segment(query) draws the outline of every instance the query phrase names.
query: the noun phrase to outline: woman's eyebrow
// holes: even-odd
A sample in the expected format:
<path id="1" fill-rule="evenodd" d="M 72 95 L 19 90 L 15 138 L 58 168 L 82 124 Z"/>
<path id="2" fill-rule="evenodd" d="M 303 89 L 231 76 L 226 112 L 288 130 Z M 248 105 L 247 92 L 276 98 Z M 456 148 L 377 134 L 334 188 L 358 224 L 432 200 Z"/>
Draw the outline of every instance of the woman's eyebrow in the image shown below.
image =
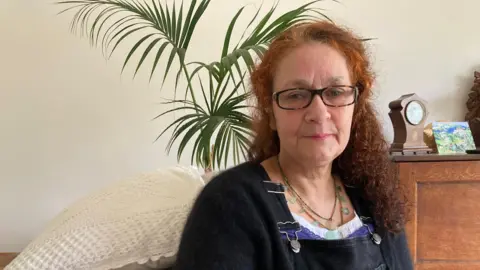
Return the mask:
<path id="1" fill-rule="evenodd" d="M 332 85 L 339 84 L 343 83 L 344 79 L 344 77 L 340 76 L 334 76 L 336 77 L 331 77 L 328 81 L 329 84 Z"/>
<path id="2" fill-rule="evenodd" d="M 303 79 L 295 79 L 295 80 L 288 82 L 287 86 L 292 87 L 310 87 L 310 83 Z"/>
<path id="3" fill-rule="evenodd" d="M 296 79 L 291 81 L 286 84 L 287 87 L 298 87 L 309 88 L 311 87 L 311 83 L 306 80 L 302 79 Z M 344 81 L 344 77 L 342 76 L 333 76 L 335 77 L 330 77 L 327 81 L 328 83 L 329 84 L 324 86 L 333 85 L 338 85 L 343 83 Z"/>

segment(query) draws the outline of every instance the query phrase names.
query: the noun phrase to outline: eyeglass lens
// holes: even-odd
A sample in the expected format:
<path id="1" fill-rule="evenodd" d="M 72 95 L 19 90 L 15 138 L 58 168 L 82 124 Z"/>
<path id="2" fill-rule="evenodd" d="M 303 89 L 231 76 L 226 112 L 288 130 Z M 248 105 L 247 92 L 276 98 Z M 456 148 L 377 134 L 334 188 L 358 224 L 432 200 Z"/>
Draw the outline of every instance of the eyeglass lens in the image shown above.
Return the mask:
<path id="1" fill-rule="evenodd" d="M 299 88 L 295 89 L 290 89 L 282 92 L 278 94 L 278 105 L 283 108 L 292 109 L 304 108 L 309 105 L 309 104 L 313 98 L 315 91 L 310 90 L 308 89 Z M 355 90 L 353 87 L 339 86 L 334 86 L 325 89 L 321 94 L 322 99 L 325 105 L 334 106 L 344 106 L 352 104 L 355 100 Z"/>

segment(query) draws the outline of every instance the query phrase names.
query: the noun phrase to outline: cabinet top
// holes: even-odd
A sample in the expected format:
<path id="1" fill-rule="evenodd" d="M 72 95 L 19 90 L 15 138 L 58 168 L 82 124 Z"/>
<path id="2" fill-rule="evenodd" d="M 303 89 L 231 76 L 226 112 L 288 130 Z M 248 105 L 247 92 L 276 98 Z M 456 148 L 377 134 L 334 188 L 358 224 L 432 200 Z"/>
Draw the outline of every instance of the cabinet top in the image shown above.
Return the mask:
<path id="1" fill-rule="evenodd" d="M 446 155 L 434 154 L 407 155 L 396 154 L 391 156 L 391 160 L 394 162 L 427 162 L 448 161 L 480 161 L 480 154 L 450 154 Z"/>

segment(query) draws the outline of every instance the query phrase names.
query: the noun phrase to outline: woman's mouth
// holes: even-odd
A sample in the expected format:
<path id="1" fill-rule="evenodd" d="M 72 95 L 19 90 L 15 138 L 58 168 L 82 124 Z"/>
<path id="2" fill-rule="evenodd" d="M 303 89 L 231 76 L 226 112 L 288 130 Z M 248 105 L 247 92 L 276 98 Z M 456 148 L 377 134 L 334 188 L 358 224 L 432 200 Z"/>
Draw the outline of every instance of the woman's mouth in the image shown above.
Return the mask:
<path id="1" fill-rule="evenodd" d="M 323 140 L 329 138 L 331 136 L 333 136 L 333 134 L 327 133 L 318 133 L 320 134 L 316 134 L 309 136 L 306 137 L 317 140 Z"/>

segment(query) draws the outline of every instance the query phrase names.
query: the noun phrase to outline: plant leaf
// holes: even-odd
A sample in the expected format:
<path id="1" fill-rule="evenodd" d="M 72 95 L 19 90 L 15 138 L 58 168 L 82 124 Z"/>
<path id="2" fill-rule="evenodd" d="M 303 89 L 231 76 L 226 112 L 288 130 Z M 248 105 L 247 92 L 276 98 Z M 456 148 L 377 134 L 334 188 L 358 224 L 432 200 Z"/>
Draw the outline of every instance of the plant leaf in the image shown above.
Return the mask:
<path id="1" fill-rule="evenodd" d="M 115 22 L 104 32 L 102 40 L 102 52 L 106 57 L 107 53 L 109 44 L 112 42 L 111 35 L 119 28 L 125 24 L 134 20 L 135 20 L 135 16 L 134 15 L 130 15 L 123 18 L 122 18 Z M 97 35 L 100 35 L 100 32 L 98 32 Z M 133 27 L 136 24 L 132 24 Z"/>
<path id="2" fill-rule="evenodd" d="M 109 59 L 117 49 L 119 45 L 128 39 L 135 39 L 133 34 L 141 30 L 146 31 L 165 39 L 168 44 L 161 47 L 161 53 L 169 46 L 168 68 L 163 73 L 164 82 L 176 57 L 179 62 L 179 68 L 175 78 L 179 78 L 181 72 L 189 72 L 183 66 L 189 43 L 199 20 L 209 5 L 210 0 L 202 0 L 198 6 L 196 1 L 191 1 L 185 21 L 183 17 L 183 1 L 180 7 L 175 3 L 171 6 L 152 0 L 150 5 L 145 1 L 131 0 L 127 1 L 119 0 L 81 0 L 75 1 L 61 0 L 55 3 L 66 7 L 60 14 L 75 11 L 71 23 L 71 29 L 75 34 L 78 29 L 83 35 L 87 34 L 91 44 L 97 44 L 101 38 L 103 52 Z M 129 54 L 125 58 L 122 70 L 132 61 L 134 52 L 140 44 L 137 39 L 129 50 Z M 147 48 L 135 64 L 135 76 L 148 56 L 146 52 L 152 50 L 154 46 Z M 154 64 L 149 72 L 151 78 L 157 66 L 160 54 L 156 53 Z M 106 24 L 112 24 L 107 29 L 103 29 Z M 119 18 L 121 13 L 125 13 L 125 17 Z M 144 33 L 143 38 L 150 33 Z M 194 91 L 190 89 L 190 94 Z"/>
<path id="3" fill-rule="evenodd" d="M 240 64 L 238 60 L 242 59 L 245 64 L 248 71 L 251 72 L 255 64 L 249 51 L 255 52 L 259 56 L 263 55 L 267 47 L 270 43 L 277 35 L 293 25 L 311 20 L 315 15 L 324 14 L 317 8 L 312 7 L 313 4 L 322 0 L 317 0 L 305 4 L 297 8 L 284 13 L 269 23 L 277 7 L 278 2 L 274 3 L 268 12 L 260 20 L 256 25 L 248 37 L 244 38 L 247 29 L 253 24 L 259 14 L 261 7 L 260 7 L 244 31 L 240 40 L 230 53 L 225 53 L 225 41 L 230 41 L 230 28 L 234 26 L 234 19 L 230 24 L 225 37 L 224 46 L 224 50 L 222 50 L 222 56 L 220 61 L 221 65 L 219 82 L 221 82 L 227 74 L 232 74 L 236 73 L 240 77 L 242 72 L 239 68 Z"/>
<path id="4" fill-rule="evenodd" d="M 159 48 L 156 55 L 153 65 L 149 80 L 151 81 L 152 78 L 157 66 L 159 60 L 162 54 L 166 47 L 167 46 L 169 45 L 169 42 L 164 42 Z"/>
<path id="5" fill-rule="evenodd" d="M 232 19 L 229 25 L 225 36 L 224 43 L 221 56 L 220 58 L 223 58 L 227 55 L 233 29 L 238 18 L 240 16 L 244 9 L 244 7 L 242 7 L 236 14 Z"/>
<path id="6" fill-rule="evenodd" d="M 140 30 L 143 29 L 147 28 L 149 26 L 142 26 L 133 29 L 127 32 L 121 37 L 118 39 L 116 43 L 109 56 L 109 59 L 113 53 L 118 46 L 122 41 L 123 40 L 128 36 L 135 32 Z M 120 33 L 120 31 L 110 40 L 114 41 L 113 40 L 116 36 L 116 35 Z M 121 30 L 121 31 L 126 29 L 127 27 Z M 130 27 L 129 25 L 128 27 Z"/>
<path id="7" fill-rule="evenodd" d="M 122 73 L 129 60 L 138 47 L 146 40 L 150 37 L 156 34 L 148 34 L 139 40 L 133 47 L 130 51 L 126 59 L 125 60 L 124 64 L 122 68 Z M 144 62 L 142 61 L 138 64 L 141 65 L 141 62 Z M 137 69 L 138 71 L 138 68 Z M 136 72 L 135 73 L 136 75 Z"/>
<path id="8" fill-rule="evenodd" d="M 136 69 L 135 72 L 134 76 L 136 75 L 138 71 L 145 59 L 152 49 L 157 43 L 163 39 L 164 38 L 157 38 L 151 42 L 145 50 Z"/>
<path id="9" fill-rule="evenodd" d="M 170 115 L 182 113 L 163 129 L 156 140 L 165 135 L 168 130 L 172 132 L 165 149 L 169 153 L 178 142 L 176 153 L 179 161 L 189 144 L 193 143 L 193 149 L 190 155 L 191 161 L 205 166 L 226 167 L 229 162 L 237 163 L 246 156 L 251 139 L 254 135 L 251 128 L 252 117 L 245 112 L 249 107 L 247 103 L 250 93 L 239 89 L 246 89 L 244 80 L 248 72 L 252 71 L 256 57 L 262 57 L 270 43 L 279 33 L 296 24 L 308 21 L 317 16 L 323 16 L 327 18 L 320 9 L 312 5 L 320 0 L 310 2 L 276 16 L 277 0 L 264 15 L 260 16 L 260 7 L 256 12 L 244 30 L 239 40 L 233 43 L 233 34 L 245 7 L 240 8 L 227 26 L 219 59 L 207 63 L 197 62 L 185 63 L 187 51 L 196 26 L 210 4 L 210 0 L 191 0 L 183 13 L 184 2 L 167 5 L 164 1 L 153 0 L 147 4 L 147 0 L 61 0 L 57 3 L 66 7 L 60 14 L 75 11 L 70 25 L 72 32 L 87 37 L 92 45 L 98 45 L 101 39 L 102 50 L 107 57 L 111 57 L 121 44 L 130 44 L 122 66 L 122 73 L 128 64 L 135 64 L 133 78 L 151 56 L 153 64 L 149 70 L 151 80 L 158 66 L 164 67 L 161 76 L 163 86 L 176 60 L 179 64 L 175 77 L 175 98 L 161 104 L 175 106 L 160 113 L 153 120 Z M 176 99 L 177 90 L 182 72 L 185 76 L 187 84 L 184 99 Z M 196 101 L 195 93 L 201 94 L 200 104 Z M 160 65 L 160 58 L 166 54 L 165 62 Z M 194 78 L 199 80 L 195 90 L 193 83 Z"/>

